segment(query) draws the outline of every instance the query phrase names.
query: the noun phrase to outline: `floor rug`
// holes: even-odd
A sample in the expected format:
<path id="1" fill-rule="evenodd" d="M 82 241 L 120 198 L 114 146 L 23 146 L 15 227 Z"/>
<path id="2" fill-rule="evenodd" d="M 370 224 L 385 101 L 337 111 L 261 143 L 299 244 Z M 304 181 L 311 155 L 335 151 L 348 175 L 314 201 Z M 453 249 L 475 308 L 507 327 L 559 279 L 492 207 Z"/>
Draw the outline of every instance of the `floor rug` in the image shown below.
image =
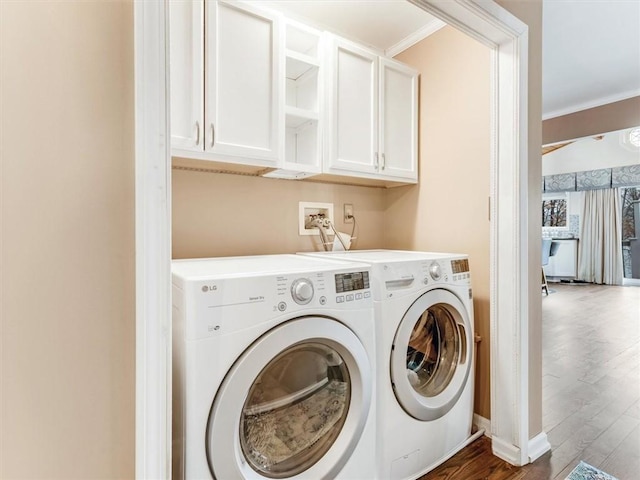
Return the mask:
<path id="1" fill-rule="evenodd" d="M 619 480 L 614 477 L 608 474 L 603 472 L 592 466 L 586 463 L 581 461 L 574 469 L 566 478 L 566 480 Z"/>

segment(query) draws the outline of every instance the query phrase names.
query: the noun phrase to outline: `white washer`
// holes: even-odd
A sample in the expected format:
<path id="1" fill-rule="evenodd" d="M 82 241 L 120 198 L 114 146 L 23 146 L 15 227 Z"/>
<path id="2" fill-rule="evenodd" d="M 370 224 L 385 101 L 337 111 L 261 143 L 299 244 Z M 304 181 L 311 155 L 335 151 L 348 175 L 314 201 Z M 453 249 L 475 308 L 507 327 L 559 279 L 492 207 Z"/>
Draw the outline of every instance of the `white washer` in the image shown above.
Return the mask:
<path id="1" fill-rule="evenodd" d="M 220 480 L 278 478 L 283 479 L 372 479 L 375 475 L 375 465 L 371 460 L 375 447 L 375 405 L 373 401 L 375 349 L 372 294 L 369 285 L 369 266 L 362 264 L 291 255 L 181 260 L 172 262 L 173 301 L 173 477 L 192 479 L 215 478 Z"/>
<path id="2" fill-rule="evenodd" d="M 468 255 L 420 252 L 377 250 L 309 254 L 332 258 L 366 262 L 372 267 L 372 283 L 376 321 L 378 379 L 377 384 L 378 478 L 389 480 L 415 479 L 436 467 L 462 448 L 470 437 L 473 413 L 474 357 L 473 308 Z"/>

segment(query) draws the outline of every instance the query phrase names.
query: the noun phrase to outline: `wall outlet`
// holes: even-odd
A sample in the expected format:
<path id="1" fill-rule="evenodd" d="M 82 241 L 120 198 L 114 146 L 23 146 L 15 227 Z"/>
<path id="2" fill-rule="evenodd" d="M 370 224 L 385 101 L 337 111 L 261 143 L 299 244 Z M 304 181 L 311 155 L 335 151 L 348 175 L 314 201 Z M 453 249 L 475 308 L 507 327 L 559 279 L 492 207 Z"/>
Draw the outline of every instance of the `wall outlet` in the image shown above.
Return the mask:
<path id="1" fill-rule="evenodd" d="M 345 203 L 343 207 L 343 222 L 346 224 L 350 224 L 354 222 L 354 218 L 353 217 L 354 213 L 353 204 L 349 204 Z"/>
<path id="2" fill-rule="evenodd" d="M 333 205 L 332 203 L 309 202 L 299 202 L 299 235 L 320 235 L 318 230 L 315 226 L 308 227 L 309 222 L 315 218 L 321 218 L 326 219 L 335 225 Z M 333 232 L 328 226 L 324 229 L 328 233 Z"/>

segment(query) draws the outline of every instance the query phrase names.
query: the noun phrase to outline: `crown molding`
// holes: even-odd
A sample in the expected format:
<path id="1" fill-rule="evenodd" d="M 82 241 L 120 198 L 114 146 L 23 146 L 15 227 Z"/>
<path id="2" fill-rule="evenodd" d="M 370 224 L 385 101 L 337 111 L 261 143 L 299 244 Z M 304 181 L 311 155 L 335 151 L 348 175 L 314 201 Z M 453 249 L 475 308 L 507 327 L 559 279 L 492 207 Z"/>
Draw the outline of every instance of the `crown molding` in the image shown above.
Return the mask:
<path id="1" fill-rule="evenodd" d="M 399 42 L 385 50 L 385 55 L 388 57 L 393 57 L 398 54 L 416 44 L 425 38 L 433 34 L 448 24 L 441 20 L 434 18 L 434 19 L 410 35 L 406 37 Z"/>
<path id="2" fill-rule="evenodd" d="M 587 102 L 578 103 L 571 106 L 556 110 L 543 114 L 542 119 L 543 121 L 562 116 L 567 115 L 613 103 L 635 97 L 640 95 L 640 89 L 636 89 L 591 100 Z"/>

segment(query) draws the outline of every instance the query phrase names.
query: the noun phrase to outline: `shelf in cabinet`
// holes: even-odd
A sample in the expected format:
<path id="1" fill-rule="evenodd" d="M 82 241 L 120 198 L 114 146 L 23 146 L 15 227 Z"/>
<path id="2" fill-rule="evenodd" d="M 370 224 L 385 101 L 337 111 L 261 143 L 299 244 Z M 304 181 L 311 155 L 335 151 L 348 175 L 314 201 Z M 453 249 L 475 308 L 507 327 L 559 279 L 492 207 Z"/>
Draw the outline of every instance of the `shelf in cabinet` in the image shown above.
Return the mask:
<path id="1" fill-rule="evenodd" d="M 316 58 L 297 52 L 291 50 L 287 50 L 286 57 L 286 77 L 295 80 L 310 71 L 319 68 L 319 62 Z"/>
<path id="2" fill-rule="evenodd" d="M 319 117 L 318 112 L 313 111 L 290 106 L 287 106 L 285 112 L 286 113 L 285 118 L 286 118 L 285 123 L 287 128 L 299 128 L 303 126 L 307 123 L 314 123 L 318 121 Z"/>

